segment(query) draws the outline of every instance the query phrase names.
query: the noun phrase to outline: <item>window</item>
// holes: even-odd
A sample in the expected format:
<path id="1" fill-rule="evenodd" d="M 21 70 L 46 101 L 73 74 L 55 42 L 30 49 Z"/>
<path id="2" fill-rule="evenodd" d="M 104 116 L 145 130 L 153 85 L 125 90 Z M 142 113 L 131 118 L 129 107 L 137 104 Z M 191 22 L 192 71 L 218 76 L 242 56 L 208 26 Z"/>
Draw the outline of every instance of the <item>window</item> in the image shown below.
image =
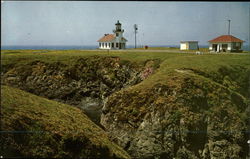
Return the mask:
<path id="1" fill-rule="evenodd" d="M 240 47 L 242 45 L 240 44 L 242 43 L 238 42 L 237 41 L 236 46 Z"/>
<path id="2" fill-rule="evenodd" d="M 232 44 L 233 49 L 234 47 L 235 49 L 236 44 L 234 41 Z"/>
<path id="3" fill-rule="evenodd" d="M 116 36 L 119 36 L 119 33 L 116 33 Z"/>
<path id="4" fill-rule="evenodd" d="M 114 47 L 114 43 L 112 43 L 112 49 Z"/>
<path id="5" fill-rule="evenodd" d="M 99 47 L 101 47 L 101 43 L 99 43 Z"/>
<path id="6" fill-rule="evenodd" d="M 116 43 L 116 47 L 118 48 L 119 43 Z"/>

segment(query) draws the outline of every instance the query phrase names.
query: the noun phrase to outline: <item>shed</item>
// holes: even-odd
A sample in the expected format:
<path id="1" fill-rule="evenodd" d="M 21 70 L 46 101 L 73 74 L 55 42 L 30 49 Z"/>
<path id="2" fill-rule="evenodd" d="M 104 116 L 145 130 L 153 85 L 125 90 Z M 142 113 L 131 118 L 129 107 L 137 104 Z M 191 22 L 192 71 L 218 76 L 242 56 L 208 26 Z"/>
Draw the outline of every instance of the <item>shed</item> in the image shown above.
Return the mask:
<path id="1" fill-rule="evenodd" d="M 198 41 L 181 41 L 180 44 L 180 50 L 198 50 L 199 49 L 198 45 Z"/>

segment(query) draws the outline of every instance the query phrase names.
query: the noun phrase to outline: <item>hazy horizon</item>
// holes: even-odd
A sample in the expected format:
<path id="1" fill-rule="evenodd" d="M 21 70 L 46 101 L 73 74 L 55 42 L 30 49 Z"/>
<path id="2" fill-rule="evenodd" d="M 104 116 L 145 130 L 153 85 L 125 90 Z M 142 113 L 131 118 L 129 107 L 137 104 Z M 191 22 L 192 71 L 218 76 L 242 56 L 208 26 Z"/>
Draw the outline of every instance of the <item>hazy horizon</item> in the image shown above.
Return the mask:
<path id="1" fill-rule="evenodd" d="M 46 1 L 28 1 L 24 2 L 4 1 L 2 4 L 2 16 L 1 20 L 2 28 L 1 32 L 2 46 L 12 46 L 16 45 L 23 46 L 27 45 L 32 46 L 37 46 L 60 45 L 65 46 L 98 45 L 97 40 L 101 38 L 105 33 L 111 33 L 118 19 L 122 24 L 124 31 L 124 36 L 128 41 L 127 45 L 134 45 L 134 38 L 133 25 L 138 24 L 137 45 L 179 45 L 180 41 L 191 40 L 195 40 L 199 41 L 199 45 L 208 45 L 208 41 L 218 36 L 227 34 L 228 24 L 227 20 L 231 19 L 231 35 L 235 36 L 245 41 L 244 46 L 249 44 L 249 25 L 250 2 L 155 2 L 121 1 L 117 2 L 113 1 L 57 1 L 52 2 Z"/>

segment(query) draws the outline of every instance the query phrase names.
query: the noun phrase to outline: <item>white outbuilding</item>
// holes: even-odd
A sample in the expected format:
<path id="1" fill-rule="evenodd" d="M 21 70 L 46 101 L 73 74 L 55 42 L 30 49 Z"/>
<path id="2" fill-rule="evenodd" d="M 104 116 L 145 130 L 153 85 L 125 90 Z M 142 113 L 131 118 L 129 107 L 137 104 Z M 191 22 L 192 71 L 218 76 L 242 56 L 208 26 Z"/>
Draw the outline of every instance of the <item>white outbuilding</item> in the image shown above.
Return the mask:
<path id="1" fill-rule="evenodd" d="M 180 44 L 180 50 L 198 50 L 199 49 L 198 45 L 198 41 L 181 41 Z"/>
<path id="2" fill-rule="evenodd" d="M 104 36 L 98 40 L 99 44 L 99 49 L 124 49 L 126 48 L 126 44 L 127 40 L 123 37 L 123 33 L 124 31 L 121 27 L 121 23 L 119 21 L 119 19 L 116 24 L 115 24 L 117 29 L 113 30 L 114 34 L 104 34 Z"/>

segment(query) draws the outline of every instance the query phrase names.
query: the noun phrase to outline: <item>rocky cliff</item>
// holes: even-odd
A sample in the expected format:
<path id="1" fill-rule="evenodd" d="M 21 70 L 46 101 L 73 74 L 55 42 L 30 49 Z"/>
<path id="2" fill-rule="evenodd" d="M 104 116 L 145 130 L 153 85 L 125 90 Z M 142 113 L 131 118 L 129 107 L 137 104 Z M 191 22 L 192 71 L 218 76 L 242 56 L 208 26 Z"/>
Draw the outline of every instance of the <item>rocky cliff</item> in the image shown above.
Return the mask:
<path id="1" fill-rule="evenodd" d="M 101 111 L 103 104 L 103 100 L 114 92 L 138 83 L 148 76 L 156 65 L 154 64 L 154 60 L 146 61 L 143 66 L 124 60 L 122 60 L 118 57 L 107 57 L 93 56 L 86 58 L 78 58 L 72 65 L 67 65 L 60 62 L 47 63 L 45 62 L 36 60 L 24 65 L 12 65 L 4 66 L 2 79 L 2 83 L 16 87 L 39 96 L 44 97 L 82 108 L 95 123 L 99 123 L 100 119 Z"/>
<path id="2" fill-rule="evenodd" d="M 128 89 L 117 92 L 108 97 L 104 105 L 101 119 L 101 123 L 110 134 L 113 140 L 120 145 L 135 158 L 191 158 L 189 159 L 200 158 L 206 159 L 210 158 L 214 159 L 231 158 L 245 158 L 247 151 L 247 137 L 249 110 L 249 101 L 244 96 L 229 88 L 207 77 L 197 74 L 197 71 L 193 71 L 188 69 L 176 70 L 163 81 L 154 84 L 146 88 L 144 87 L 134 86 Z M 247 77 L 244 82 L 248 83 Z M 249 73 L 245 75 L 249 78 Z M 226 76 L 226 80 L 231 79 Z"/>
<path id="3" fill-rule="evenodd" d="M 76 106 L 83 109 L 90 118 L 99 125 L 101 115 L 101 125 L 109 135 L 110 139 L 122 147 L 134 158 L 201 158 L 206 159 L 211 158 L 215 159 L 228 158 L 244 158 L 247 154 L 248 150 L 247 143 L 249 128 L 248 129 L 249 111 L 249 98 L 250 93 L 249 88 L 250 68 L 236 65 L 226 66 L 220 66 L 213 72 L 200 69 L 193 67 L 193 63 L 186 63 L 184 68 L 172 63 L 165 62 L 163 65 L 160 60 L 146 60 L 140 63 L 123 60 L 118 57 L 109 57 L 93 56 L 77 58 L 73 64 L 66 64 L 59 62 L 52 62 L 34 61 L 27 64 L 14 64 L 6 65 L 2 71 L 2 83 L 16 87 L 34 94 Z M 202 59 L 197 59 L 197 62 L 201 63 Z"/>

